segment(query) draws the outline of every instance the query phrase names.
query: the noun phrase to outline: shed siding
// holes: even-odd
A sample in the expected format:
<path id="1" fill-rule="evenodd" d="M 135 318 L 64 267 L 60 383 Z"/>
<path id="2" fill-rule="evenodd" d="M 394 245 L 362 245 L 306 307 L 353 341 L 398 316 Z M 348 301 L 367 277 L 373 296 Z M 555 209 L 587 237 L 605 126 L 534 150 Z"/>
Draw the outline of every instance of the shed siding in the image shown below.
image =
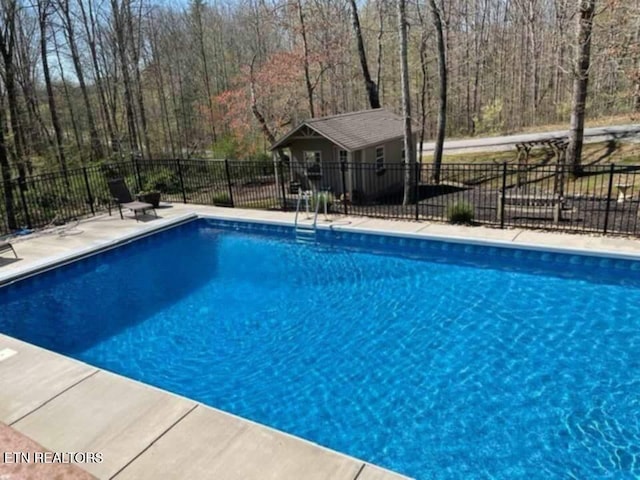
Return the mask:
<path id="1" fill-rule="evenodd" d="M 351 157 L 351 170 L 347 175 L 347 181 L 350 185 L 352 198 L 358 197 L 352 193 L 356 190 L 361 197 L 372 198 L 390 191 L 403 188 L 404 172 L 401 167 L 404 143 L 402 139 L 396 139 L 379 144 L 385 147 L 385 163 L 386 169 L 383 174 L 378 174 L 376 167 L 376 145 L 352 152 Z M 290 141 L 290 147 L 294 177 L 300 179 L 305 177 L 306 172 L 303 155 L 303 151 L 320 151 L 322 158 L 322 180 L 318 183 L 321 189 L 329 188 L 337 197 L 343 193 L 342 175 L 339 166 L 338 152 L 340 148 L 327 139 L 298 139 Z"/>
<path id="2" fill-rule="evenodd" d="M 404 139 L 396 139 L 364 149 L 363 152 L 364 158 L 363 162 L 367 164 L 362 173 L 363 180 L 358 190 L 369 198 L 403 186 L 404 180 L 404 171 L 400 166 L 402 163 L 402 151 L 404 147 Z M 383 174 L 378 175 L 375 167 L 376 157 L 376 148 L 382 145 L 385 149 L 385 165 L 388 167 Z M 414 143 L 417 137 L 414 134 Z"/>
<path id="3" fill-rule="evenodd" d="M 294 162 L 294 169 L 298 175 L 304 176 L 306 172 L 304 164 L 304 151 L 321 151 L 323 169 L 322 170 L 322 179 L 320 183 L 320 188 L 324 189 L 328 188 L 337 195 L 342 194 L 342 183 L 341 174 L 338 165 L 338 161 L 334 156 L 334 145 L 330 140 L 316 139 L 302 139 L 293 141 L 290 147 L 292 158 Z"/>

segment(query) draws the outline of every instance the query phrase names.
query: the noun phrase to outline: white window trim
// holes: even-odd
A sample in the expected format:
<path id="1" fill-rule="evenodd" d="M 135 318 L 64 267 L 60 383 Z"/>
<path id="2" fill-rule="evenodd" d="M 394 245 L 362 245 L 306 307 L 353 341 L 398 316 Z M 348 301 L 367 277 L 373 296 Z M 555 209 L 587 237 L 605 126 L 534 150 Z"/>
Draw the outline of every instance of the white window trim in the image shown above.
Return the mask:
<path id="1" fill-rule="evenodd" d="M 384 144 L 382 145 L 378 145 L 374 147 L 374 159 L 376 166 L 376 170 L 382 170 L 385 168 L 386 162 L 386 149 Z M 380 166 L 378 163 L 378 154 L 377 156 L 378 149 L 382 149 L 382 163 Z"/>

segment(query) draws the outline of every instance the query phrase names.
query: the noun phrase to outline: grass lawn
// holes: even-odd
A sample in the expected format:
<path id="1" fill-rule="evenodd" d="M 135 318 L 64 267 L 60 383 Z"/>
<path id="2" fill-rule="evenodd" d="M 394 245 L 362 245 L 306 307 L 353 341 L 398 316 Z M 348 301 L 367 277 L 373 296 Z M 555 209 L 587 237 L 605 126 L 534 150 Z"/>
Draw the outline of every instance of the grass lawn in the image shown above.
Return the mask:
<path id="1" fill-rule="evenodd" d="M 583 150 L 583 165 L 589 165 L 608 164 L 612 163 L 621 164 L 636 164 L 640 165 L 640 144 L 628 143 L 605 142 L 601 143 L 585 144 Z M 515 146 L 512 151 L 481 152 L 471 153 L 443 154 L 443 163 L 489 163 L 493 162 L 500 163 L 504 162 L 515 163 L 517 158 L 517 154 Z M 530 163 L 543 162 L 550 157 L 550 152 L 543 148 L 539 148 L 531 151 L 530 156 Z M 423 155 L 423 163 L 427 163 L 433 158 L 431 153 Z"/>
<path id="2" fill-rule="evenodd" d="M 616 184 L 632 185 L 630 191 L 636 193 L 640 191 L 640 174 L 636 175 L 633 171 L 627 171 L 619 167 L 640 165 L 640 144 L 611 142 L 585 144 L 583 151 L 583 164 L 588 172 L 590 166 L 603 166 L 614 164 L 618 167 L 614 176 L 612 194 L 617 195 Z M 609 180 L 609 171 L 597 169 L 597 172 L 575 178 L 568 178 L 565 191 L 566 194 L 605 196 L 608 190 Z M 534 167 L 527 175 L 528 182 L 537 190 L 545 191 L 553 188 L 553 180 L 549 170 L 555 165 L 555 159 L 550 149 L 541 148 L 531 151 L 528 165 L 549 165 L 544 170 L 536 172 Z M 506 162 L 511 165 L 516 165 L 517 155 L 514 147 L 513 151 L 484 152 L 461 154 L 445 154 L 442 161 L 446 164 L 489 164 Z M 499 188 L 503 179 L 494 177 L 484 179 L 482 170 L 471 169 L 452 172 L 448 176 L 451 181 L 466 184 L 481 183 L 490 188 Z M 516 175 L 509 175 L 506 182 L 510 185 L 515 183 Z M 431 155 L 424 155 L 422 164 L 429 164 L 431 160 Z"/>

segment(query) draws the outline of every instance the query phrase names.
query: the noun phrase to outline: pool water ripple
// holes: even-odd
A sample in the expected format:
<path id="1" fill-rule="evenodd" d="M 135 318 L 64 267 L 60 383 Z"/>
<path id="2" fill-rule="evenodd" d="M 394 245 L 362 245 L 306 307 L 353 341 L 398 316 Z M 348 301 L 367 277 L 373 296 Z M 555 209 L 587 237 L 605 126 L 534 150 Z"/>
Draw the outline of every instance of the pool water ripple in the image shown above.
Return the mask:
<path id="1" fill-rule="evenodd" d="M 640 476 L 640 292 L 637 269 L 627 262 L 535 252 L 509 252 L 502 249 L 341 234 L 318 245 L 300 245 L 262 228 L 259 236 L 244 225 L 226 224 L 236 232 L 197 222 L 140 243 L 87 260 L 53 273 L 0 290 L 0 331 L 283 430 L 417 478 L 631 478 Z M 135 282 L 133 296 L 119 293 L 124 279 L 148 279 Z M 597 270 L 608 264 L 615 272 Z"/>

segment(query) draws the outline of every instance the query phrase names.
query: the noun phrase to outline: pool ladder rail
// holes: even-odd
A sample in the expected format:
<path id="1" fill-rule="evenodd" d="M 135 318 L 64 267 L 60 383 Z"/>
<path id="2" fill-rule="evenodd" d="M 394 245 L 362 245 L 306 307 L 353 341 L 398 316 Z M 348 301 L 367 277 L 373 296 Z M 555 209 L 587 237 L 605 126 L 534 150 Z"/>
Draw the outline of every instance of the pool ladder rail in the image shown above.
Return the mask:
<path id="1" fill-rule="evenodd" d="M 295 237 L 297 242 L 304 243 L 316 243 L 317 222 L 319 210 L 319 196 L 316 192 L 310 191 L 300 191 L 298 197 L 294 225 Z M 303 199 L 305 203 L 306 219 L 310 219 L 309 204 L 309 199 L 315 197 L 315 209 L 313 217 L 313 222 L 310 224 L 299 223 L 299 217 Z"/>

